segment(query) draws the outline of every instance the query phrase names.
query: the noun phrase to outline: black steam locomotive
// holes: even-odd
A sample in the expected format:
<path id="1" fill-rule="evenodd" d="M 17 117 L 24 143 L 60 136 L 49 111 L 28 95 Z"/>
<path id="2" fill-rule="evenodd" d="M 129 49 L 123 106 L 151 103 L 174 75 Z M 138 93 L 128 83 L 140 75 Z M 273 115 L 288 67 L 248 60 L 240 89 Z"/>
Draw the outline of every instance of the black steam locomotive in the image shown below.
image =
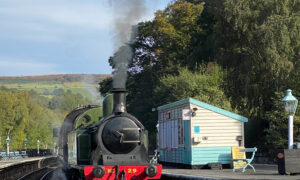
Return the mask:
<path id="1" fill-rule="evenodd" d="M 153 161 L 150 162 L 148 156 L 148 138 L 143 125 L 133 116 L 126 112 L 126 89 L 114 89 L 110 92 L 114 94 L 106 97 L 103 102 L 103 108 L 95 106 L 80 107 L 74 110 L 67 115 L 60 130 L 59 153 L 60 157 L 68 167 L 69 174 L 72 179 L 85 179 L 89 180 L 104 179 L 120 180 L 129 179 L 135 180 L 150 179 L 160 179 L 162 167 Z"/>

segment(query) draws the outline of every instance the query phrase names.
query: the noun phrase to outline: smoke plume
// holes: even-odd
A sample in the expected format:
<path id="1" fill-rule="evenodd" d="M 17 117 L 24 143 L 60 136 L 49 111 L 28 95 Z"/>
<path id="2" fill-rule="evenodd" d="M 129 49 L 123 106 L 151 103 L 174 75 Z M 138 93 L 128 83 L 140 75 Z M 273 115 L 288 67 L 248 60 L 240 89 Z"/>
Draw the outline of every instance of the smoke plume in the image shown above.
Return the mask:
<path id="1" fill-rule="evenodd" d="M 144 15 L 146 11 L 145 0 L 109 0 L 109 3 L 112 8 L 114 16 L 114 41 L 115 51 L 113 58 L 114 67 L 113 88 L 125 88 L 126 84 L 128 64 L 129 64 L 132 58 L 133 54 L 132 49 L 129 44 L 133 43 L 135 42 L 135 38 L 137 34 L 137 27 L 133 26 L 133 25 L 137 24 L 139 19 Z"/>
<path id="2" fill-rule="evenodd" d="M 99 91 L 94 84 L 95 84 L 96 81 L 95 80 L 94 76 L 90 75 L 84 75 L 82 79 L 82 83 L 86 92 L 89 93 L 89 94 L 92 98 L 92 103 L 96 105 L 102 105 L 100 104 L 102 97 L 99 92 Z"/>

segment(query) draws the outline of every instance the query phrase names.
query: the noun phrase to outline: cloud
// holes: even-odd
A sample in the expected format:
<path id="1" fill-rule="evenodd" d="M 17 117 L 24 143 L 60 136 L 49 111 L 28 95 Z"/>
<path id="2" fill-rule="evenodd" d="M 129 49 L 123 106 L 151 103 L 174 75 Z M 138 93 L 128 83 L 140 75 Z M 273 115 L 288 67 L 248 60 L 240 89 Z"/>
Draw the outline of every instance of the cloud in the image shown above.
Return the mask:
<path id="1" fill-rule="evenodd" d="M 0 57 L 0 74 L 1 76 L 20 75 L 30 75 L 49 74 L 58 74 L 63 72 L 58 71 L 59 67 L 55 64 L 48 63 L 44 63 L 32 60 L 26 59 L 20 59 L 8 57 Z"/>
<path id="2" fill-rule="evenodd" d="M 5 40 L 23 40 L 27 41 L 52 43 L 53 42 L 62 42 L 66 40 L 62 38 L 68 37 L 81 38 L 87 35 L 95 34 L 98 35 L 104 32 L 108 32 L 110 27 L 111 15 L 108 7 L 98 2 L 86 1 L 69 1 L 63 0 L 59 1 L 55 0 L 49 1 L 12 0 L 0 0 L 0 20 L 1 24 L 0 35 L 0 39 Z"/>
<path id="3" fill-rule="evenodd" d="M 5 40 L 23 40 L 27 41 L 52 43 L 65 41 L 64 37 L 71 37 L 91 35 L 107 34 L 109 36 L 113 36 L 110 32 L 113 28 L 113 18 L 118 15 L 116 11 L 114 13 L 106 0 L 87 0 L 83 1 L 79 0 L 25 0 L 0 0 L 0 20 L 1 24 L 0 35 L 0 39 Z M 154 5 L 149 5 L 152 3 L 158 1 L 148 0 L 148 6 L 151 10 L 145 12 L 144 16 L 139 20 L 143 21 L 151 19 L 153 17 Z"/>
<path id="4" fill-rule="evenodd" d="M 6 2 L 0 9 L 0 13 L 4 16 L 8 17 L 16 21 L 30 21 L 40 23 L 58 24 L 66 26 L 76 26 L 82 28 L 104 29 L 108 28 L 111 18 L 110 12 L 108 8 L 98 3 L 91 3 L 84 1 L 80 2 L 72 1 L 58 1 L 54 0 L 50 1 L 26 1 L 22 0 L 17 1 L 13 0 L 11 1 L 3 1 Z"/>
<path id="5" fill-rule="evenodd" d="M 111 69 L 108 64 L 107 60 L 109 56 L 113 54 L 113 33 L 111 33 L 113 26 L 114 13 L 108 3 L 108 0 L 0 0 L 0 75 L 25 75 L 63 73 L 95 73 L 100 72 L 110 73 Z M 162 0 L 145 0 L 148 2 L 147 6 L 149 10 L 141 20 L 143 21 L 151 19 L 155 10 Z M 27 57 L 35 57 L 32 59 Z"/>

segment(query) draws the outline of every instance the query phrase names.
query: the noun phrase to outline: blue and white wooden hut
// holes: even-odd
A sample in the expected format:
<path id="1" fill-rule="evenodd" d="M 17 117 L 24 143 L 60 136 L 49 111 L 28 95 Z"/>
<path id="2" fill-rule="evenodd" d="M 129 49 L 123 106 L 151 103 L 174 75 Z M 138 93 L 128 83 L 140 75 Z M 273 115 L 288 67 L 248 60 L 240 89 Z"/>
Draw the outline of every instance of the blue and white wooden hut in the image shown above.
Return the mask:
<path id="1" fill-rule="evenodd" d="M 181 100 L 158 107 L 158 142 L 160 155 L 158 160 L 163 163 L 181 165 L 194 168 L 196 166 L 202 166 L 211 163 L 231 164 L 231 147 L 244 146 L 244 123 L 248 121 L 247 118 L 225 110 L 191 98 Z"/>

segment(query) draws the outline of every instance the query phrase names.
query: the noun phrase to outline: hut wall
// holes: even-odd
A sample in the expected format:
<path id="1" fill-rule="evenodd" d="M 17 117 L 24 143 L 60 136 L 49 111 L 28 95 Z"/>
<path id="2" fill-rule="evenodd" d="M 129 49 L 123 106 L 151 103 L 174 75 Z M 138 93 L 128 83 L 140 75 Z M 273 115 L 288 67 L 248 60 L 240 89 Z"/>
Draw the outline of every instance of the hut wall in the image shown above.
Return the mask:
<path id="1" fill-rule="evenodd" d="M 216 162 L 224 164 L 231 164 L 231 147 L 236 146 L 243 145 L 243 126 L 243 122 L 240 121 L 204 108 L 191 104 L 191 109 L 197 108 L 196 115 L 192 117 L 191 124 L 191 135 L 190 133 L 191 141 L 191 160 L 192 158 L 191 165 L 201 165 L 209 163 Z M 193 142 L 195 137 L 201 140 L 199 142 Z M 239 142 L 238 139 L 242 139 L 242 141 Z"/>

